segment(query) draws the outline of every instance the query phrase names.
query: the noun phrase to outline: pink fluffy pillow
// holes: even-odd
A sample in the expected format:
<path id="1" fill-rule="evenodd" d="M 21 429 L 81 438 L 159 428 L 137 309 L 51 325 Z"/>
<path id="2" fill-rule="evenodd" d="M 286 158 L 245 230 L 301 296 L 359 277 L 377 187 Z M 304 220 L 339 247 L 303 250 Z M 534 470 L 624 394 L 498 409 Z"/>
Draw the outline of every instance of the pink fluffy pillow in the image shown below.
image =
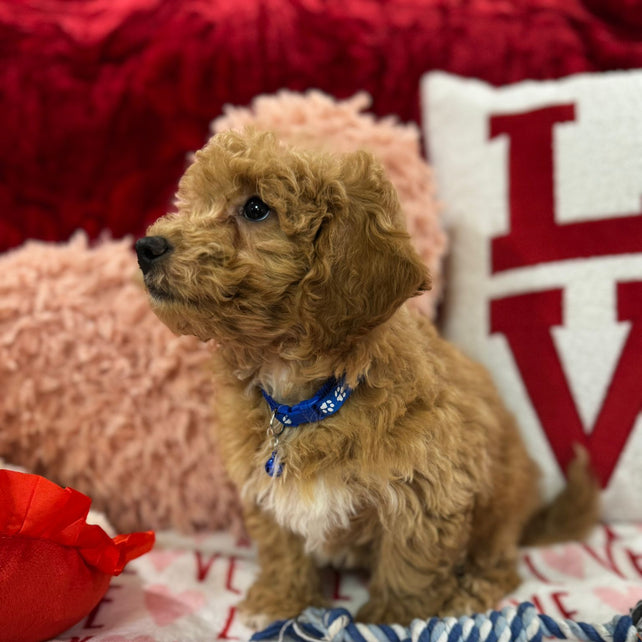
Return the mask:
<path id="1" fill-rule="evenodd" d="M 63 485 L 69 485 L 92 497 L 96 508 L 105 512 L 118 530 L 174 526 L 182 529 L 225 527 L 240 523 L 236 497 L 224 474 L 210 436 L 212 386 L 207 373 L 209 349 L 192 337 L 175 337 L 152 313 L 140 282 L 130 240 L 106 241 L 91 247 L 84 233 L 79 233 L 67 244 L 56 245 L 33 241 L 0 257 L 0 387 L 3 393 L 0 403 L 0 456 Z"/>
<path id="2" fill-rule="evenodd" d="M 0 390 L 0 457 L 86 493 L 120 531 L 172 527 L 184 530 L 226 528 L 240 529 L 241 521 L 237 498 L 224 473 L 211 436 L 213 391 L 208 370 L 209 348 L 193 338 L 173 336 L 151 312 L 139 279 L 131 241 L 109 241 L 91 247 L 85 235 L 77 234 L 68 244 L 58 245 L 31 242 L 0 257 Z M 436 216 L 428 167 L 421 158 L 419 134 L 415 126 L 403 126 L 391 120 L 379 121 L 362 112 L 369 100 L 362 95 L 341 103 L 319 93 L 304 95 L 285 93 L 255 100 L 252 110 L 232 109 L 214 124 L 216 129 L 249 125 L 275 130 L 286 140 L 343 151 L 367 146 L 381 158 L 398 190 L 417 246 L 439 284 L 439 263 L 446 244 Z M 428 313 L 432 313 L 436 289 L 416 302 Z"/>

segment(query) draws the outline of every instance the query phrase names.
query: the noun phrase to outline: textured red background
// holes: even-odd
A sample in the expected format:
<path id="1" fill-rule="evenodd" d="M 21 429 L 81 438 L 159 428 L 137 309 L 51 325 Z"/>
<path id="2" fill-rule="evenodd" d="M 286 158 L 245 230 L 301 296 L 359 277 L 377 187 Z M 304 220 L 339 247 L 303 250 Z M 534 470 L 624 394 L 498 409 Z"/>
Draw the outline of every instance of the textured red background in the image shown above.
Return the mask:
<path id="1" fill-rule="evenodd" d="M 438 68 L 500 84 L 527 78 L 552 78 L 576 72 L 642 66 L 642 10 L 634 0 L 353 0 L 338 2 L 315 0 L 55 0 L 0 0 L 0 250 L 16 245 L 29 236 L 60 241 L 82 226 L 93 236 L 108 227 L 115 236 L 142 232 L 146 224 L 166 210 L 184 165 L 186 152 L 200 147 L 207 137 L 209 121 L 220 114 L 224 103 L 246 104 L 256 95 L 286 87 L 297 90 L 318 87 L 342 99 L 363 88 L 372 94 L 376 114 L 398 114 L 403 120 L 418 119 L 418 82 L 423 72 Z"/>

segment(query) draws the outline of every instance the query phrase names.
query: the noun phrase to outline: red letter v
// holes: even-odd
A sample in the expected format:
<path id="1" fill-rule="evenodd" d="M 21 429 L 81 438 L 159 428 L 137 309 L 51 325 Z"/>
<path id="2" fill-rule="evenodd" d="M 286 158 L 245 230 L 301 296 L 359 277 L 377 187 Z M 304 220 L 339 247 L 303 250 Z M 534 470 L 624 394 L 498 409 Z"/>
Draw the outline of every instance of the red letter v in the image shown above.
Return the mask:
<path id="1" fill-rule="evenodd" d="M 573 443 L 581 443 L 589 451 L 593 467 L 603 487 L 607 485 L 642 406 L 642 362 L 639 356 L 642 352 L 642 282 L 618 283 L 618 317 L 620 321 L 629 320 L 632 325 L 593 430 L 588 435 L 583 427 L 550 332 L 551 326 L 562 325 L 562 290 L 553 290 L 503 298 L 491 302 L 491 333 L 501 332 L 505 335 L 543 429 L 562 469 L 566 468 L 573 455 Z"/>

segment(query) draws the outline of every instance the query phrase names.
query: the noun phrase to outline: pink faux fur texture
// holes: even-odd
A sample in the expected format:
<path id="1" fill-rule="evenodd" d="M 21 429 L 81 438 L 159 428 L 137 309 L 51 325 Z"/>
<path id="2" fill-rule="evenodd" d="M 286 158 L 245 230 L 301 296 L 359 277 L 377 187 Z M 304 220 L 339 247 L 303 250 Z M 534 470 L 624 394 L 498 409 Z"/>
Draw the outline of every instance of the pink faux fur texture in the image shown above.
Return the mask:
<path id="1" fill-rule="evenodd" d="M 76 234 L 69 243 L 58 245 L 31 242 L 0 257 L 0 457 L 88 494 L 119 531 L 170 527 L 185 531 L 224 528 L 240 533 L 242 529 L 238 500 L 223 471 L 211 437 L 211 398 L 213 393 L 208 372 L 209 348 L 190 337 L 175 337 L 153 315 L 139 281 L 131 240 L 105 241 L 91 247 L 83 234 Z M 286 92 L 255 99 L 251 109 L 230 108 L 214 125 L 216 130 L 253 124 L 258 128 L 275 129 L 285 141 L 324 146 L 339 151 L 365 147 L 379 155 L 398 190 L 417 246 L 439 284 L 439 265 L 446 246 L 434 203 L 429 169 L 421 157 L 418 129 L 389 120 L 379 121 L 362 112 L 370 102 L 364 94 L 340 103 L 316 91 L 305 95 Z M 437 288 L 416 301 L 425 312 L 432 314 Z"/>
<path id="2" fill-rule="evenodd" d="M 372 105 L 370 96 L 362 92 L 344 101 L 336 101 L 322 92 L 313 90 L 303 94 L 283 90 L 276 94 L 256 97 L 249 108 L 226 107 L 224 115 L 212 122 L 213 133 L 228 129 L 239 129 L 252 124 L 256 129 L 275 131 L 281 140 L 292 144 L 316 147 L 337 152 L 346 152 L 365 149 L 374 153 L 382 163 L 390 179 L 397 189 L 407 220 L 408 230 L 412 236 L 415 247 L 430 270 L 433 278 L 433 288 L 411 302 L 431 318 L 442 289 L 441 263 L 447 248 L 446 238 L 440 223 L 430 168 L 422 157 L 420 132 L 416 124 L 403 124 L 392 117 L 377 120 L 373 114 L 363 112 Z"/>
<path id="3" fill-rule="evenodd" d="M 84 233 L 77 233 L 68 244 L 59 245 L 31 242 L 0 257 L 0 456 L 63 485 L 69 485 L 89 495 L 119 531 L 173 526 L 180 529 L 239 527 L 241 522 L 236 495 L 225 476 L 208 430 L 212 391 L 208 372 L 209 348 L 190 337 L 175 337 L 152 313 L 138 277 L 130 240 L 106 241 L 91 248 Z"/>

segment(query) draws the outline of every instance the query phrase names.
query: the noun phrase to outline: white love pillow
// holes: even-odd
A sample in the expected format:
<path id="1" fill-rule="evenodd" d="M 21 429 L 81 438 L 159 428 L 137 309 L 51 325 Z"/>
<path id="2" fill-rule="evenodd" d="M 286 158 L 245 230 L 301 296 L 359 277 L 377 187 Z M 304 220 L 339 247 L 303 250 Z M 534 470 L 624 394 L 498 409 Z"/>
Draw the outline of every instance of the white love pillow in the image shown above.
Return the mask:
<path id="1" fill-rule="evenodd" d="M 516 416 L 530 451 L 542 468 L 545 491 L 549 497 L 563 486 L 563 471 L 573 455 L 573 443 L 583 444 L 590 452 L 592 463 L 604 491 L 604 516 L 608 519 L 642 519 L 642 72 L 587 74 L 549 82 L 526 82 L 499 88 L 435 71 L 422 79 L 423 116 L 428 151 L 452 244 L 444 309 L 444 333 L 468 354 L 488 366 L 505 400 Z"/>

